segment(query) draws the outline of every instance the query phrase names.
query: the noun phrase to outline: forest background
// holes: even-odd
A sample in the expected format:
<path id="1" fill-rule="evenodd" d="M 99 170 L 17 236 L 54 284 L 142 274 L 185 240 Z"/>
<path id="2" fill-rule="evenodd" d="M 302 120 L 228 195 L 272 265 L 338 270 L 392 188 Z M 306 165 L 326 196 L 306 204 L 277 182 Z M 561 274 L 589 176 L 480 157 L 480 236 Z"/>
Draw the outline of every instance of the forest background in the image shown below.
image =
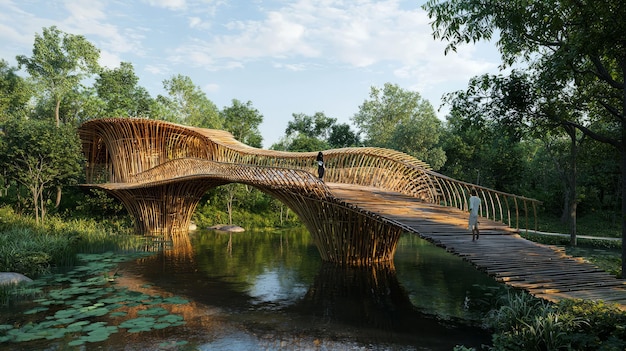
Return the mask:
<path id="1" fill-rule="evenodd" d="M 612 100 L 620 101 L 614 92 L 588 77 L 584 79 L 561 67 L 550 73 L 541 69 L 542 56 L 530 58 L 533 47 L 523 52 L 504 36 L 501 48 L 505 64 L 526 57 L 527 68 L 496 76 L 488 75 L 472 78 L 466 91 L 451 92 L 445 99 L 451 110 L 444 122 L 438 118 L 432 105 L 417 92 L 403 89 L 390 82 L 381 87 L 373 86 L 351 120 L 353 125 L 337 123 L 337 119 L 320 112 L 310 115 L 295 112 L 285 128 L 285 134 L 271 149 L 293 151 L 314 151 L 353 146 L 376 146 L 402 151 L 430 164 L 435 171 L 460 180 L 542 201 L 540 230 L 570 232 L 570 244 L 576 245 L 577 222 L 590 223 L 580 234 L 620 237 L 622 193 L 621 150 L 615 145 L 589 134 L 590 129 L 619 140 L 624 127 L 611 118 Z M 232 105 L 218 108 L 188 76 L 176 75 L 162 82 L 166 95 L 151 96 L 141 85 L 131 62 L 123 62 L 115 70 L 98 66 L 99 50 L 83 37 L 48 27 L 35 35 L 32 56 L 17 56 L 18 67 L 10 67 L 5 59 L 0 60 L 0 202 L 17 213 L 33 217 L 43 223 L 50 214 L 64 218 L 96 218 L 131 223 L 120 203 L 103 193 L 85 190 L 76 186 L 83 182 L 83 158 L 76 128 L 86 120 L 109 117 L 158 119 L 192 126 L 228 130 L 238 141 L 259 148 L 263 140 L 258 128 L 264 117 L 251 101 L 232 100 Z M 251 187 L 233 184 L 208 191 L 196 212 L 195 221 L 200 227 L 221 223 L 271 227 L 293 225 L 298 222 L 280 202 Z M 438 19 L 433 25 L 436 37 L 450 41 L 450 50 L 460 43 L 490 37 L 486 28 L 471 28 L 471 19 L 455 16 L 457 8 L 429 3 L 430 15 Z M 619 60 L 608 53 L 599 55 L 600 66 L 606 63 L 610 82 L 624 80 Z M 540 9 L 509 9 L 521 17 L 537 14 Z M 599 66 L 592 57 L 585 62 L 591 69 Z M 608 97 L 606 101 L 589 99 L 591 95 Z M 502 25 L 494 21 L 492 29 Z"/>

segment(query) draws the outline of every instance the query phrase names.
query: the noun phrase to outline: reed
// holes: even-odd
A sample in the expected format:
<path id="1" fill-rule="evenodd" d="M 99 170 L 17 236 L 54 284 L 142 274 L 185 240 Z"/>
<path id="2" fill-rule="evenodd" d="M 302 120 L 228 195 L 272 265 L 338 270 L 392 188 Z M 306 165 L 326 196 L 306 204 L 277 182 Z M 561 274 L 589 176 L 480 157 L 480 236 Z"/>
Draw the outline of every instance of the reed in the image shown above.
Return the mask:
<path id="1" fill-rule="evenodd" d="M 80 220 L 74 219 L 65 221 L 60 218 L 51 216 L 47 222 L 41 225 L 36 224 L 31 218 L 16 214 L 8 207 L 1 207 L 0 212 L 0 271 L 7 271 L 20 273 L 32 278 L 48 273 L 55 267 L 70 267 L 77 263 L 76 253 L 92 253 L 108 251 L 125 251 L 139 249 L 145 241 L 142 237 L 130 234 L 129 229 L 117 228 L 109 224 L 84 219 Z"/>

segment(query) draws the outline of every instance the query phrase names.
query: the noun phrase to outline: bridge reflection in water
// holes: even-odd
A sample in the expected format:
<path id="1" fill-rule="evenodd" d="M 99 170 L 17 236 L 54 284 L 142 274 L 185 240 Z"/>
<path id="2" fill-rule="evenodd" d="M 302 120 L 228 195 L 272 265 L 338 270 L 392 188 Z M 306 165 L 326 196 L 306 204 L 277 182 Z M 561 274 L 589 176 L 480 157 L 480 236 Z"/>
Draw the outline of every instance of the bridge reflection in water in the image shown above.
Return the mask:
<path id="1" fill-rule="evenodd" d="M 369 333 L 369 338 L 384 340 L 393 339 L 427 348 L 433 345 L 439 345 L 450 336 L 451 328 L 455 324 L 455 337 L 454 344 L 471 344 L 476 343 L 477 336 L 485 334 L 479 328 L 448 321 L 442 324 L 439 316 L 427 314 L 418 310 L 411 301 L 408 294 L 398 279 L 395 267 L 390 263 L 382 263 L 370 267 L 350 266 L 340 266 L 329 263 L 324 263 L 305 296 L 290 309 L 302 314 L 308 315 L 365 330 Z M 489 339 L 483 338 L 483 342 L 487 343 Z"/>
<path id="2" fill-rule="evenodd" d="M 461 306 L 464 296 L 478 296 L 487 299 L 490 291 L 476 286 L 484 284 L 495 289 L 497 284 L 462 260 L 414 236 L 403 236 L 396 261 L 402 273 L 400 280 L 394 264 L 386 263 L 366 267 L 344 266 L 319 261 L 309 234 L 301 231 L 283 232 L 250 232 L 233 234 L 212 232 L 197 232 L 186 238 L 174 241 L 157 255 L 126 266 L 120 272 L 122 277 L 136 276 L 135 286 L 159 287 L 163 296 L 174 294 L 192 300 L 194 307 L 185 313 L 186 330 L 194 330 L 193 334 L 212 333 L 217 321 L 239 324 L 245 332 L 264 339 L 287 340 L 291 338 L 330 340 L 339 343 L 342 349 L 354 349 L 354 342 L 376 345 L 371 349 L 387 349 L 380 345 L 389 344 L 391 349 L 409 349 L 450 350 L 457 344 L 477 347 L 491 340 L 488 332 L 461 322 L 467 315 Z M 440 276 L 445 276 L 454 281 L 441 285 Z M 212 313 L 208 320 L 203 311 L 207 306 Z M 198 320 L 204 320 L 205 326 L 193 324 Z M 425 308 L 418 308 L 415 299 Z M 451 309 L 460 314 L 450 315 Z M 268 252 L 281 252 L 271 256 Z M 475 310 L 476 315 L 484 311 Z"/>

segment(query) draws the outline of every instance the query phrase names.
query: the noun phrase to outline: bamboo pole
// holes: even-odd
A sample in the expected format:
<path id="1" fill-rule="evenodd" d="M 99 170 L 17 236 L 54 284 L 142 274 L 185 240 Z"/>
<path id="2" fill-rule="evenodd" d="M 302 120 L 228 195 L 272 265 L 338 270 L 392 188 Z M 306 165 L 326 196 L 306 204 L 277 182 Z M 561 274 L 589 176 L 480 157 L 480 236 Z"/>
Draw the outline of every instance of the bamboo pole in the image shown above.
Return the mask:
<path id="1" fill-rule="evenodd" d="M 483 215 L 502 222 L 505 215 L 496 213 L 496 206 L 502 211 L 500 196 L 514 199 L 515 223 L 519 227 L 520 213 L 518 199 L 523 206 L 524 222 L 528 226 L 528 203 L 532 205 L 536 222 L 536 200 L 505 193 L 446 177 L 431 170 L 428 164 L 406 154 L 388 149 L 368 147 L 323 150 L 327 171 L 322 182 L 316 177 L 316 152 L 291 152 L 257 149 L 241 143 L 226 131 L 198 128 L 149 119 L 111 118 L 87 121 L 79 129 L 84 153 L 87 159 L 86 172 L 87 182 L 84 186 L 104 189 L 121 201 L 133 216 L 136 230 L 146 235 L 180 233 L 186 233 L 192 215 L 202 195 L 210 188 L 230 183 L 240 183 L 253 186 L 279 199 L 299 216 L 310 232 L 323 260 L 348 265 L 368 265 L 392 260 L 400 235 L 406 228 L 333 197 L 325 182 L 352 184 L 396 192 L 431 202 L 463 209 L 471 188 L 479 190 L 483 204 Z M 512 215 L 506 200 L 509 225 Z"/>

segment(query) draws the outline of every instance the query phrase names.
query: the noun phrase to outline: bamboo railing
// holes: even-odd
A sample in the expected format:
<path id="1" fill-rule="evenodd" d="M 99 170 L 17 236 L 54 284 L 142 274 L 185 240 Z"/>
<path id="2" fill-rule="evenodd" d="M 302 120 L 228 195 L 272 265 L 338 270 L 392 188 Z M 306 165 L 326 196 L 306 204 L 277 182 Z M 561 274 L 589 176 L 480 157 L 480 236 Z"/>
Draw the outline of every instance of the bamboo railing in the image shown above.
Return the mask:
<path id="1" fill-rule="evenodd" d="M 536 212 L 536 200 L 508 194 L 458 181 L 433 172 L 427 164 L 406 154 L 389 149 L 366 147 L 323 150 L 326 171 L 323 182 L 317 178 L 316 152 L 304 152 L 298 153 L 259 149 L 240 143 L 229 132 L 184 126 L 161 121 L 142 119 L 114 118 L 87 121 L 78 129 L 87 160 L 86 171 L 88 186 L 104 189 L 120 200 L 134 217 L 136 231 L 149 234 L 186 232 L 193 213 L 202 195 L 210 188 L 234 182 L 251 185 L 279 199 L 296 212 L 311 233 L 324 260 L 348 264 L 362 265 L 392 260 L 398 238 L 404 229 L 378 215 L 365 211 L 334 197 L 325 182 L 374 187 L 407 195 L 440 205 L 466 209 L 469 189 L 478 189 L 482 200 L 481 215 L 519 228 L 520 217 L 524 216 L 528 224 L 529 205 Z"/>

